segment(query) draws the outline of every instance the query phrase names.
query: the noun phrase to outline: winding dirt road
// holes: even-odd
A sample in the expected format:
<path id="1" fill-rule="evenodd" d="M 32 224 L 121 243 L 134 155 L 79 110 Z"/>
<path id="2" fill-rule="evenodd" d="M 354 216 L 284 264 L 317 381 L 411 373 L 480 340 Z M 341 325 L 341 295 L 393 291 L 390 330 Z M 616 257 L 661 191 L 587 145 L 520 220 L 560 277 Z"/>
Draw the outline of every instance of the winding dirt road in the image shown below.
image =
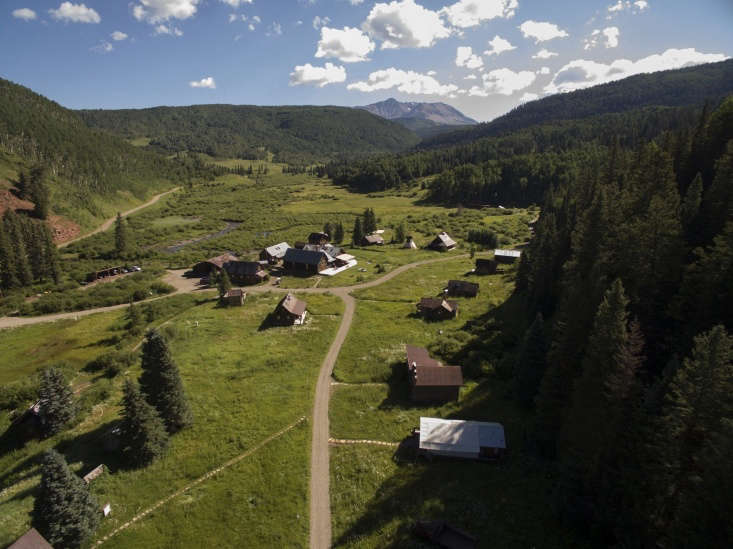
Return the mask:
<path id="1" fill-rule="evenodd" d="M 116 219 L 116 216 L 108 219 L 98 227 L 92 231 L 57 245 L 57 248 L 62 248 L 83 239 L 107 230 L 112 227 Z M 175 187 L 174 189 L 155 195 L 147 202 L 129 210 L 121 213 L 121 217 L 126 217 L 152 205 L 159 201 L 162 197 L 180 189 L 180 187 Z"/>

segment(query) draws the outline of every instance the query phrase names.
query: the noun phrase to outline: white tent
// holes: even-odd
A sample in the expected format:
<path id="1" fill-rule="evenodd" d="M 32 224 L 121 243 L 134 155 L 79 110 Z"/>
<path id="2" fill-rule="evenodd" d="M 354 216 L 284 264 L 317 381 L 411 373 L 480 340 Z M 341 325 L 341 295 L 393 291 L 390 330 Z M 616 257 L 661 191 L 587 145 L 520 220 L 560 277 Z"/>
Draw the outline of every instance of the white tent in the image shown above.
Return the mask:
<path id="1" fill-rule="evenodd" d="M 402 248 L 405 249 L 417 249 L 417 246 L 414 241 L 412 237 L 407 237 L 407 238 Z"/>

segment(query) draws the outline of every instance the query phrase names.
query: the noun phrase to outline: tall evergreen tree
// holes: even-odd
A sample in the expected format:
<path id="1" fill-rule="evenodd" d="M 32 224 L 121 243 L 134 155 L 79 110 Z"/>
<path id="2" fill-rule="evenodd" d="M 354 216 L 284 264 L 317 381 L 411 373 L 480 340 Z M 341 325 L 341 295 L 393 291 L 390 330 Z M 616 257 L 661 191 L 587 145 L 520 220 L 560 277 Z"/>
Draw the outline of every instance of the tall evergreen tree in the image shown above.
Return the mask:
<path id="1" fill-rule="evenodd" d="M 366 208 L 363 215 L 363 231 L 364 235 L 373 234 L 377 229 L 377 225 L 376 216 L 373 209 L 369 208 Z"/>
<path id="2" fill-rule="evenodd" d="M 29 194 L 29 198 L 34 204 L 33 215 L 39 219 L 45 220 L 48 216 L 49 210 L 49 203 L 50 199 L 48 186 L 45 180 L 46 174 L 46 170 L 43 166 L 39 165 L 31 169 L 30 175 Z"/>
<path id="3" fill-rule="evenodd" d="M 404 219 L 396 226 L 394 236 L 394 241 L 400 243 L 405 241 L 407 232 L 406 225 Z"/>
<path id="4" fill-rule="evenodd" d="M 4 227 L 4 224 L 0 218 L 0 288 L 10 289 L 19 286 L 20 284 L 16 271 L 16 264 L 15 251 L 11 244 Z"/>
<path id="5" fill-rule="evenodd" d="M 115 224 L 115 253 L 118 258 L 123 258 L 127 251 L 128 246 L 127 237 L 127 231 L 125 221 L 119 212 L 118 212 Z"/>
<path id="6" fill-rule="evenodd" d="M 534 321 L 527 331 L 515 369 L 515 379 L 517 398 L 522 405 L 529 408 L 533 406 L 535 397 L 546 368 L 546 358 L 547 346 L 544 328 L 544 321 L 541 313 L 538 313 Z"/>
<path id="7" fill-rule="evenodd" d="M 40 377 L 39 394 L 44 433 L 48 436 L 52 436 L 60 431 L 73 419 L 75 412 L 73 393 L 62 372 L 58 368 L 51 367 L 43 370 Z"/>
<path id="8" fill-rule="evenodd" d="M 223 299 L 227 292 L 232 288 L 232 284 L 229 276 L 226 270 L 222 269 L 218 275 L 217 286 L 218 291 L 220 299 Z"/>
<path id="9" fill-rule="evenodd" d="M 172 358 L 168 344 L 164 337 L 156 330 L 150 330 L 146 336 L 142 351 L 142 373 L 140 379 L 140 387 L 147 401 L 158 410 L 169 433 L 174 433 L 191 424 L 193 420 L 192 412 L 186 397 L 178 368 Z"/>
<path id="10" fill-rule="evenodd" d="M 336 243 L 342 243 L 344 238 L 344 229 L 343 224 L 340 220 L 336 225 L 334 231 L 334 236 L 333 241 Z"/>
<path id="11" fill-rule="evenodd" d="M 334 241 L 334 229 L 331 223 L 330 222 L 326 222 L 323 228 L 323 232 L 328 235 L 330 240 Z"/>
<path id="12" fill-rule="evenodd" d="M 137 466 L 146 466 L 166 453 L 169 443 L 169 436 L 164 423 L 156 409 L 147 402 L 135 384 L 129 378 L 125 383 L 123 390 L 123 418 L 121 426 L 121 437 L 123 452 L 129 462 Z"/>
<path id="13" fill-rule="evenodd" d="M 701 174 L 698 173 L 688 188 L 681 206 L 681 217 L 684 228 L 689 232 L 693 227 L 699 211 L 702 200 L 703 190 L 703 182 Z"/>
<path id="14" fill-rule="evenodd" d="M 26 249 L 24 232 L 22 228 L 22 222 L 18 215 L 11 209 L 7 209 L 3 217 L 3 224 L 9 240 L 12 244 L 14 251 L 15 274 L 21 286 L 25 286 L 29 285 L 33 282 L 33 278 L 29 260 Z"/>
<path id="15" fill-rule="evenodd" d="M 364 237 L 364 232 L 362 226 L 361 218 L 357 216 L 355 220 L 354 227 L 352 233 L 352 242 L 354 246 L 360 246 Z"/>
<path id="16" fill-rule="evenodd" d="M 74 548 L 80 547 L 95 531 L 98 526 L 101 514 L 101 510 L 85 482 L 70 470 L 63 456 L 52 449 L 45 452 L 42 463 L 40 489 L 34 505 L 34 515 L 33 524 L 42 535 L 55 547 Z"/>

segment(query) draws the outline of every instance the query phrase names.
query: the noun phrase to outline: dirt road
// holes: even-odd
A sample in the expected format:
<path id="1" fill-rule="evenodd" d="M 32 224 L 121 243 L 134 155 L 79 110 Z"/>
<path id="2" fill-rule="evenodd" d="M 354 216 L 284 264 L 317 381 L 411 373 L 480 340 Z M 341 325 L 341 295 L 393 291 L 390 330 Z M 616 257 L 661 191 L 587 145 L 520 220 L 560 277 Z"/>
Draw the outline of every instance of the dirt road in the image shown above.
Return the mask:
<path id="1" fill-rule="evenodd" d="M 58 244 L 57 248 L 62 248 L 80 240 L 107 230 L 112 227 L 116 219 L 116 216 L 114 216 L 92 231 L 65 242 Z M 125 212 L 121 213 L 122 217 L 125 217 L 156 203 L 164 196 L 181 189 L 177 187 L 168 191 L 155 195 L 147 202 Z"/>

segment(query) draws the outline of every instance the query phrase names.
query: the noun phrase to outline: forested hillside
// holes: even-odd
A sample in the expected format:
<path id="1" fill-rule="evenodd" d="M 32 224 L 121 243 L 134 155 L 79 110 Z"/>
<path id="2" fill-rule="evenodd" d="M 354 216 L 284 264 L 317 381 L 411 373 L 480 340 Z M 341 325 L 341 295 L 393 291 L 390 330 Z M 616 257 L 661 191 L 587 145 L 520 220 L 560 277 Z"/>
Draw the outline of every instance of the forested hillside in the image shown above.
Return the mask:
<path id="1" fill-rule="evenodd" d="M 498 136 L 535 125 L 564 120 L 576 120 L 608 113 L 617 113 L 652 106 L 678 107 L 688 105 L 701 105 L 706 101 L 718 102 L 724 97 L 733 93 L 733 59 L 722 62 L 707 64 L 681 69 L 639 75 L 577 91 L 557 94 L 521 105 L 510 112 L 490 122 L 477 125 L 458 132 L 443 134 L 425 142 L 421 146 L 428 148 L 438 146 L 470 142 L 483 137 Z"/>
<path id="2" fill-rule="evenodd" d="M 273 107 L 218 105 L 199 105 L 186 107 L 160 107 L 137 110 L 86 110 L 77 112 L 89 126 L 104 129 L 128 139 L 144 137 L 150 140 L 150 147 L 170 152 L 189 151 L 204 153 L 212 156 L 251 159 L 264 158 L 267 153 L 274 153 L 276 161 L 294 164 L 303 164 L 327 160 L 341 153 L 361 154 L 404 151 L 420 141 L 414 133 L 398 124 L 378 117 L 362 110 L 338 107 L 293 106 Z"/>

